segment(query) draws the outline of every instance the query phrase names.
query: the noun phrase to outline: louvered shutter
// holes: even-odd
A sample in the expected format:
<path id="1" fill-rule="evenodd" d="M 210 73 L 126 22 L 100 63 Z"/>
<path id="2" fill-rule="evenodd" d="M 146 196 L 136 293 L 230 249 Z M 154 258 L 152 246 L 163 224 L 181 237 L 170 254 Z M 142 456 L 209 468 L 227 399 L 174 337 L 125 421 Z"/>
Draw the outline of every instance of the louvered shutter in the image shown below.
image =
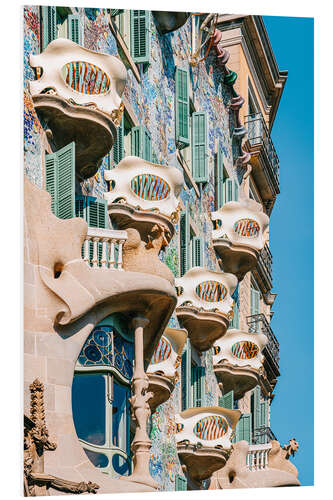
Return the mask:
<path id="1" fill-rule="evenodd" d="M 68 16 L 68 38 L 79 45 L 83 46 L 83 26 L 81 20 L 80 15 L 77 14 L 73 15 L 73 14 Z"/>
<path id="2" fill-rule="evenodd" d="M 247 441 L 250 445 L 252 441 L 252 431 L 251 418 L 251 414 L 242 414 L 239 421 L 238 422 L 236 428 L 235 441 L 237 442 L 243 440 Z"/>
<path id="3" fill-rule="evenodd" d="M 131 154 L 134 156 L 142 157 L 142 130 L 140 126 L 138 126 L 131 129 Z"/>
<path id="4" fill-rule="evenodd" d="M 111 163 L 112 167 L 115 167 L 124 157 L 124 121 L 122 116 L 121 122 L 118 128 L 117 129 L 117 137 L 111 151 Z"/>
<path id="5" fill-rule="evenodd" d="M 225 395 L 220 398 L 219 399 L 219 406 L 223 408 L 230 409 L 232 410 L 234 407 L 234 391 L 232 390 Z"/>
<path id="6" fill-rule="evenodd" d="M 204 382 L 205 368 L 198 366 L 192 366 L 191 371 L 191 375 L 192 397 L 192 403 L 194 407 L 199 407 L 204 406 Z"/>
<path id="7" fill-rule="evenodd" d="M 208 167 L 207 136 L 207 117 L 206 113 L 201 112 L 197 112 L 192 114 L 192 159 L 193 177 L 196 182 L 208 182 Z"/>
<path id="8" fill-rule="evenodd" d="M 189 80 L 188 71 L 180 68 L 176 68 L 175 82 L 176 88 L 175 97 L 176 139 L 177 144 L 180 146 L 184 146 L 189 145 Z"/>
<path id="9" fill-rule="evenodd" d="M 233 201 L 234 187 L 232 179 L 228 178 L 224 181 L 224 202 L 227 203 L 231 201 Z"/>
<path id="10" fill-rule="evenodd" d="M 185 477 L 178 474 L 176 474 L 175 481 L 175 491 L 187 491 L 187 480 Z"/>
<path id="11" fill-rule="evenodd" d="M 201 267 L 203 266 L 203 241 L 201 237 L 194 236 L 192 242 L 192 267 L 198 266 Z"/>
<path id="12" fill-rule="evenodd" d="M 254 410 L 254 414 L 253 418 L 254 422 L 254 434 L 257 436 L 260 434 L 259 430 L 261 426 L 261 417 L 260 396 L 261 392 L 260 390 L 260 386 L 256 386 L 253 392 Z M 257 444 L 261 441 L 259 437 L 258 437 L 257 438 Z"/>
<path id="13" fill-rule="evenodd" d="M 250 289 L 251 297 L 250 296 L 251 302 L 251 315 L 256 315 L 260 314 L 260 292 L 257 290 L 251 287 Z M 260 322 L 258 321 L 253 323 L 252 322 L 251 329 L 252 333 L 259 333 L 260 331 Z"/>
<path id="14" fill-rule="evenodd" d="M 186 210 L 181 213 L 180 218 L 180 273 L 182 277 L 185 274 L 189 268 L 189 260 L 190 232 L 189 215 L 188 206 L 186 206 Z"/>
<path id="15" fill-rule="evenodd" d="M 124 9 L 110 9 L 110 16 L 113 17 L 114 17 L 124 12 Z"/>
<path id="16" fill-rule="evenodd" d="M 46 191 L 48 191 L 51 196 L 51 209 L 54 215 L 56 215 L 57 193 L 57 158 L 55 153 L 50 154 L 45 154 L 45 169 Z"/>
<path id="17" fill-rule="evenodd" d="M 46 50 L 45 49 L 49 43 L 57 38 L 57 21 L 56 8 L 55 6 L 45 7 L 41 7 L 42 17 L 42 50 Z"/>
<path id="18" fill-rule="evenodd" d="M 131 55 L 135 63 L 149 63 L 150 57 L 150 11 L 142 10 L 130 10 L 130 24 L 131 30 L 130 34 L 131 42 Z"/>
<path id="19" fill-rule="evenodd" d="M 51 205 L 51 209 L 56 216 L 63 219 L 73 218 L 75 213 L 75 143 L 73 142 L 53 154 L 45 155 L 45 165 L 46 189 L 51 195 L 52 200 Z"/>
<path id="20" fill-rule="evenodd" d="M 260 403 L 260 425 L 263 429 L 268 427 L 268 401 L 264 401 Z M 260 439 L 260 444 L 267 444 L 268 442 L 268 437 L 266 434 L 262 434 L 262 435 Z"/>
<path id="21" fill-rule="evenodd" d="M 220 144 L 219 147 L 217 151 L 216 172 L 215 179 L 215 209 L 217 210 L 223 206 L 223 180 L 224 182 L 223 175 L 223 152 L 222 147 Z"/>
<path id="22" fill-rule="evenodd" d="M 152 145 L 151 136 L 147 129 L 145 127 L 143 130 L 143 158 L 147 161 L 151 162 L 152 160 Z"/>
<path id="23" fill-rule="evenodd" d="M 97 198 L 88 196 L 85 198 L 85 202 L 84 215 L 89 227 L 100 228 L 108 228 L 107 217 L 108 219 L 107 208 L 107 200 Z M 98 242 L 97 246 L 98 254 L 98 265 L 101 266 L 102 250 L 102 243 Z M 93 256 L 93 242 L 89 240 L 89 260 L 92 264 Z"/>
<path id="24" fill-rule="evenodd" d="M 192 402 L 191 379 L 191 347 L 188 339 L 187 341 L 185 349 L 182 356 L 181 369 L 181 374 L 182 378 L 181 382 L 182 392 L 182 411 L 192 406 Z"/>
<path id="25" fill-rule="evenodd" d="M 238 184 L 236 180 L 233 180 L 233 201 L 238 201 Z"/>

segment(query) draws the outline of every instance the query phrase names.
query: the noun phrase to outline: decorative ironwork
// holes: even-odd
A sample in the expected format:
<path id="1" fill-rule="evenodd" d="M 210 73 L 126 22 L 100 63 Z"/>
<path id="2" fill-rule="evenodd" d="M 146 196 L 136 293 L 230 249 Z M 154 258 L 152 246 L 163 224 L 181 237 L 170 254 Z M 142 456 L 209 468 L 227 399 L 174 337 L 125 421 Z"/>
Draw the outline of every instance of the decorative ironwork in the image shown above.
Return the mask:
<path id="1" fill-rule="evenodd" d="M 77 362 L 82 366 L 111 366 L 117 369 L 126 379 L 131 380 L 133 373 L 132 361 L 134 357 L 134 348 L 133 344 L 125 340 L 113 326 L 99 326 L 91 333 L 82 349 Z"/>
<path id="2" fill-rule="evenodd" d="M 278 372 L 279 370 L 279 343 L 276 338 L 269 323 L 266 318 L 264 314 L 260 314 L 252 315 L 247 317 L 247 323 L 249 327 L 249 333 L 262 333 L 266 335 L 268 339 L 268 342 L 264 349 L 267 350 L 270 355 L 271 359 L 274 364 Z"/>
<path id="3" fill-rule="evenodd" d="M 261 280 L 264 284 L 266 290 L 269 291 L 272 287 L 272 268 L 273 258 L 269 248 L 266 243 L 264 247 L 259 254 L 256 270 L 259 275 Z"/>
<path id="4" fill-rule="evenodd" d="M 251 146 L 255 146 L 257 145 L 262 146 L 265 153 L 271 176 L 273 179 L 278 189 L 279 189 L 279 161 L 274 145 L 263 117 L 261 113 L 254 113 L 246 116 L 246 122 L 248 130 L 248 139 Z"/>
<path id="5" fill-rule="evenodd" d="M 266 427 L 265 426 L 257 428 L 253 431 L 252 436 L 252 440 L 253 444 L 266 444 L 270 442 L 271 441 L 277 441 L 277 439 L 270 427 Z"/>

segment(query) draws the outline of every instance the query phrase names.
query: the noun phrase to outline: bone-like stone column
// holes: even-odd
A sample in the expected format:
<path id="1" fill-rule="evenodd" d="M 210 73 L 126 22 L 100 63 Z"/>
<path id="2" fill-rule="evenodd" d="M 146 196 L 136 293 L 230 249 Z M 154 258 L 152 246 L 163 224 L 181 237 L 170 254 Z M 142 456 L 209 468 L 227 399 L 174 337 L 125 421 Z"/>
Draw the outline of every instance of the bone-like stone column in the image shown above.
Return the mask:
<path id="1" fill-rule="evenodd" d="M 134 318 L 133 323 L 135 330 L 135 351 L 134 370 L 132 382 L 132 391 L 133 395 L 130 399 L 132 417 L 136 426 L 135 435 L 131 445 L 131 449 L 133 453 L 133 473 L 125 479 L 148 485 L 157 488 L 157 484 L 150 475 L 149 468 L 150 451 L 152 444 L 147 433 L 147 427 L 148 419 L 151 413 L 148 401 L 154 396 L 151 392 L 147 392 L 149 385 L 149 379 L 144 370 L 144 350 L 143 337 L 144 327 L 150 322 L 146 318 L 138 316 Z"/>

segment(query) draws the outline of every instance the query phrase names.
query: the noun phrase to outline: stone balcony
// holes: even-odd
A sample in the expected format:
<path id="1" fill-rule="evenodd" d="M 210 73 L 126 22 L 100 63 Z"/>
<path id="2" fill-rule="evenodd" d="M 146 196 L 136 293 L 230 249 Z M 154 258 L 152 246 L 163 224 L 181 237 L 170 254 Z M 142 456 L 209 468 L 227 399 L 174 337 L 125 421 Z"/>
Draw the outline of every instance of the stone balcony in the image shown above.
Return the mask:
<path id="1" fill-rule="evenodd" d="M 266 234 L 268 230 L 269 218 L 263 211 L 261 204 L 251 199 L 243 197 L 238 202 L 232 201 L 225 204 L 217 211 L 211 213 L 211 217 L 215 228 L 212 232 L 212 237 L 214 249 L 221 260 L 220 264 L 225 272 L 232 273 L 236 275 L 239 281 L 243 279 L 246 273 L 252 270 L 256 267 L 258 260 L 260 251 L 264 248 Z"/>
<path id="2" fill-rule="evenodd" d="M 121 97 L 126 84 L 127 74 L 124 64 L 117 57 L 99 53 L 86 49 L 67 39 L 58 38 L 50 43 L 40 55 L 30 55 L 30 64 L 36 71 L 36 80 L 30 82 L 30 90 L 36 111 L 53 147 L 57 151 L 74 140 L 76 145 L 76 172 L 80 179 L 92 177 L 97 171 L 103 158 L 110 150 L 116 139 L 116 128 L 120 123 L 123 107 Z"/>
<path id="3" fill-rule="evenodd" d="M 251 155 L 252 174 L 256 184 L 260 191 L 260 193 L 266 207 L 267 213 L 271 212 L 276 196 L 280 192 L 279 179 L 279 160 L 275 148 L 265 121 L 261 113 L 255 113 L 245 117 L 245 124 L 247 125 L 248 137 L 245 145 L 247 150 Z"/>
<path id="4" fill-rule="evenodd" d="M 191 343 L 198 351 L 202 352 L 211 348 L 214 342 L 225 334 L 233 315 L 233 306 L 234 302 L 231 296 L 234 292 L 237 285 L 237 280 L 234 275 L 221 272 L 217 272 L 198 267 L 194 267 L 188 271 L 185 275 L 180 278 L 176 279 L 176 284 L 178 299 L 176 311 L 177 317 L 184 328 L 188 331 L 188 335 Z"/>
<path id="5" fill-rule="evenodd" d="M 175 416 L 176 426 L 176 436 L 175 434 L 178 455 L 182 464 L 186 467 L 186 472 L 193 483 L 200 487 L 201 482 L 210 478 L 214 472 L 224 467 L 229 457 L 232 448 L 231 443 L 232 436 L 241 414 L 240 410 L 231 410 L 219 407 L 204 407 L 200 408 L 190 408 Z"/>
<path id="6" fill-rule="evenodd" d="M 298 477 L 298 472 L 296 468 L 289 459 L 291 455 L 293 456 L 298 447 L 298 443 L 294 440 L 290 440 L 289 444 L 282 448 L 280 444 L 276 439 L 266 444 L 249 445 L 246 441 L 240 441 L 233 444 L 233 449 L 229 459 L 225 467 L 214 473 L 210 484 L 209 489 L 228 489 L 251 488 L 266 488 L 290 486 L 301 486 Z"/>
<path id="7" fill-rule="evenodd" d="M 214 348 L 213 361 L 214 371 L 218 381 L 221 385 L 225 394 L 232 390 L 234 391 L 234 398 L 237 400 L 242 398 L 245 394 L 259 384 L 260 376 L 263 369 L 263 363 L 264 357 L 261 352 L 268 341 L 267 337 L 262 334 L 252 334 L 234 329 L 229 329 L 225 335 L 214 343 L 213 350 Z"/>
<path id="8" fill-rule="evenodd" d="M 154 396 L 148 401 L 153 414 L 157 407 L 168 400 L 172 392 L 179 377 L 178 371 L 181 361 L 181 354 L 187 338 L 186 330 L 167 328 L 161 338 L 159 342 L 146 372 L 149 378 L 149 390 Z"/>
<path id="9" fill-rule="evenodd" d="M 108 212 L 113 225 L 119 229 L 133 228 L 139 232 L 141 239 L 149 248 L 152 244 L 152 233 L 160 232 L 162 248 L 168 244 L 174 233 L 174 226 L 177 222 L 180 208 L 178 199 L 184 183 L 183 173 L 175 167 L 158 165 L 134 156 L 124 158 L 114 169 L 105 172 L 105 179 L 110 182 L 110 192 L 103 194 L 108 203 Z"/>

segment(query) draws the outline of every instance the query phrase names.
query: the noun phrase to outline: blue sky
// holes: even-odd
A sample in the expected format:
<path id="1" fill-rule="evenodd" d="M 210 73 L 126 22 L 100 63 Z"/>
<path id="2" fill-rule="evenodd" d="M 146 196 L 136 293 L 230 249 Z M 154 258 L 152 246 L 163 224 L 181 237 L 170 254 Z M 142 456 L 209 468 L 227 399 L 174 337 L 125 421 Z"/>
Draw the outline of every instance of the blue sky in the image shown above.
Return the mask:
<path id="1" fill-rule="evenodd" d="M 281 190 L 271 216 L 270 233 L 271 248 L 273 255 L 274 286 L 273 291 L 278 293 L 273 309 L 275 312 L 271 326 L 280 343 L 280 364 L 281 376 L 275 389 L 276 396 L 272 404 L 271 428 L 283 445 L 294 436 L 299 442 L 300 448 L 293 461 L 299 470 L 299 479 L 303 485 L 313 485 L 313 244 L 313 163 L 314 159 L 313 126 L 314 117 L 313 108 L 313 19 L 264 16 L 264 20 L 274 53 L 280 70 L 289 70 L 288 78 L 272 132 L 272 136 L 280 161 L 280 176 Z"/>

